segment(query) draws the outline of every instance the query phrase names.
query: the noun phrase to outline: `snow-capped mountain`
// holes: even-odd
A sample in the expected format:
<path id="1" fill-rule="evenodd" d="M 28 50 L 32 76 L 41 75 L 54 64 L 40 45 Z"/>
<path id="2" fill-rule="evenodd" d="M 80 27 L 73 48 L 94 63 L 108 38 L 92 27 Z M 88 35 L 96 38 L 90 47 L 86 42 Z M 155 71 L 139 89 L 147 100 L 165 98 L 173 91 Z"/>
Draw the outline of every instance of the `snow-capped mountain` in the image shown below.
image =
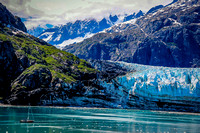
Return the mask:
<path id="1" fill-rule="evenodd" d="M 137 18 L 143 15 L 143 12 L 141 11 L 137 12 L 139 13 L 134 13 L 130 15 L 121 16 L 117 15 L 110 15 L 110 16 L 99 21 L 98 21 L 94 19 L 78 20 L 74 22 L 70 22 L 64 25 L 56 26 L 52 28 L 47 29 L 38 36 L 39 38 L 44 40 L 53 45 L 57 45 L 55 46 L 61 48 L 69 44 L 71 44 L 83 41 L 85 39 L 90 37 L 95 33 L 99 32 L 116 24 L 123 22 L 128 21 L 132 19 Z"/>
<path id="2" fill-rule="evenodd" d="M 103 31 L 96 34 L 90 38 L 86 39 L 78 44 L 66 46 L 66 47 L 62 49 L 84 59 L 110 60 L 117 61 L 123 61 L 127 62 L 143 64 L 148 65 L 165 66 L 174 67 L 200 67 L 200 46 L 199 42 L 200 26 L 200 12 L 200 2 L 197 0 L 192 0 L 188 1 L 184 0 L 177 0 L 179 1 L 174 0 L 173 4 L 169 4 L 169 5 L 159 9 L 155 8 L 150 13 L 143 16 L 137 19 L 133 19 L 126 22 L 115 25 Z"/>
<path id="3" fill-rule="evenodd" d="M 49 24 L 47 24 L 43 26 L 40 25 L 36 27 L 34 27 L 30 29 L 29 28 L 27 32 L 32 35 L 36 37 L 37 37 L 43 32 L 48 29 L 53 27 L 53 25 Z"/>
<path id="4" fill-rule="evenodd" d="M 46 30 L 46 29 L 40 26 L 36 27 L 34 27 L 28 30 L 28 33 L 32 35 L 37 37 L 38 36 L 43 32 Z"/>

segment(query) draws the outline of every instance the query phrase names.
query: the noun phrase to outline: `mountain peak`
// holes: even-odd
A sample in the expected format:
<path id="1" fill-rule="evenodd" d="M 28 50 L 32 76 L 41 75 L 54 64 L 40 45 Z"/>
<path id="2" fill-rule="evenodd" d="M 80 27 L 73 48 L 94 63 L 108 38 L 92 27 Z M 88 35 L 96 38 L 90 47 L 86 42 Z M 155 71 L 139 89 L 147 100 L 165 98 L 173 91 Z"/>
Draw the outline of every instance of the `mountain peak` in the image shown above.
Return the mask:
<path id="1" fill-rule="evenodd" d="M 59 26 L 61 27 L 56 27 L 49 29 L 46 30 L 39 35 L 39 38 L 44 40 L 53 45 L 55 45 L 59 48 L 60 48 L 66 45 L 76 43 L 82 41 L 87 38 L 91 36 L 96 33 L 103 31 L 103 30 L 121 22 L 129 21 L 130 20 L 143 15 L 143 12 L 140 10 L 135 16 L 135 13 L 134 13 L 130 15 L 121 16 L 119 15 L 112 15 L 112 14 L 99 20 L 99 21 L 93 18 L 94 19 L 91 18 L 83 20 L 77 20 L 74 22 L 73 23 L 69 22 L 64 25 Z"/>
<path id="2" fill-rule="evenodd" d="M 144 15 L 144 14 L 140 9 L 139 12 L 135 15 L 136 17 L 137 18 Z"/>
<path id="3" fill-rule="evenodd" d="M 153 13 L 157 11 L 159 9 L 165 7 L 163 5 L 160 5 L 153 7 L 145 14 Z"/>
<path id="4" fill-rule="evenodd" d="M 110 21 L 115 22 L 119 19 L 118 18 L 117 15 L 112 16 L 111 14 L 109 17 Z"/>

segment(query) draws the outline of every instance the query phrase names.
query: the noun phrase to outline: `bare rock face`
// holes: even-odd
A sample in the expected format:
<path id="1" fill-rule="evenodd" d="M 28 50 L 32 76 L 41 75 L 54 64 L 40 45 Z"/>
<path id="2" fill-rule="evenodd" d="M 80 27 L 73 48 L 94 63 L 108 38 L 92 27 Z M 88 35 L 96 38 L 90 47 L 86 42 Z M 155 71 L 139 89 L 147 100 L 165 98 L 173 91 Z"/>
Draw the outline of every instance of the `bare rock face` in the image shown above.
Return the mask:
<path id="1" fill-rule="evenodd" d="M 175 60 L 174 62 L 173 57 L 170 50 L 165 43 L 159 40 L 155 39 L 151 39 L 147 38 L 141 43 L 140 43 L 138 48 L 135 53 L 133 58 L 133 62 L 136 62 L 140 64 L 149 65 L 163 66 L 167 66 L 174 67 L 175 65 Z"/>
<path id="2" fill-rule="evenodd" d="M 95 69 L 99 70 L 98 77 L 98 78 L 103 79 L 109 80 L 117 77 L 118 76 L 124 75 L 128 73 L 129 72 L 131 72 L 135 70 L 130 70 L 121 66 L 120 65 L 116 63 L 111 61 L 101 60 L 87 60 Z"/>
<path id="3" fill-rule="evenodd" d="M 41 65 L 35 64 L 37 65 L 34 65 L 27 69 L 16 79 L 15 79 L 11 85 L 12 86 L 14 86 L 17 91 L 19 89 L 16 89 L 16 87 L 18 84 L 20 88 L 21 87 L 25 86 L 28 90 L 32 90 L 36 88 L 46 88 L 50 87 L 50 83 L 52 79 L 51 73 L 49 69 L 42 65 Z"/>
<path id="4" fill-rule="evenodd" d="M 11 83 L 11 97 L 7 102 L 11 104 L 26 104 L 26 105 L 30 103 L 33 105 L 39 101 L 41 95 L 51 87 L 51 83 L 52 77 L 51 73 L 49 69 L 43 65 L 36 64 L 27 69 Z"/>
<path id="5" fill-rule="evenodd" d="M 9 12 L 5 6 L 0 3 L 0 22 L 4 24 L 12 26 L 16 28 L 25 32 L 27 32 L 27 30 L 24 24 L 19 17 L 15 16 L 14 16 Z"/>
<path id="6" fill-rule="evenodd" d="M 168 61 L 171 62 L 172 65 L 174 60 L 174 66 L 179 67 L 191 67 L 195 66 L 198 67 L 199 65 L 198 61 L 200 60 L 200 46 L 199 37 L 200 33 L 199 31 L 200 25 L 199 27 L 200 19 L 199 21 L 200 13 L 199 15 L 200 9 L 200 5 L 199 1 L 195 0 L 188 1 L 180 0 L 175 3 L 157 11 L 157 12 L 144 16 L 146 17 L 141 17 L 141 19 L 139 19 L 135 22 L 142 28 L 143 28 L 144 32 L 152 37 L 164 42 L 166 46 L 166 51 L 170 51 L 171 57 L 174 59 Z M 167 62 L 166 62 L 162 65 L 167 66 L 172 66 L 170 65 L 166 65 Z M 163 56 L 158 54 L 158 58 Z M 138 56 L 138 53 L 135 54 Z"/>
<path id="7" fill-rule="evenodd" d="M 7 96 L 9 93 L 9 89 L 12 80 L 13 80 L 22 72 L 20 68 L 20 64 L 18 60 L 13 47 L 11 42 L 7 41 L 3 42 L 1 40 L 0 45 L 0 84 L 1 96 Z"/>

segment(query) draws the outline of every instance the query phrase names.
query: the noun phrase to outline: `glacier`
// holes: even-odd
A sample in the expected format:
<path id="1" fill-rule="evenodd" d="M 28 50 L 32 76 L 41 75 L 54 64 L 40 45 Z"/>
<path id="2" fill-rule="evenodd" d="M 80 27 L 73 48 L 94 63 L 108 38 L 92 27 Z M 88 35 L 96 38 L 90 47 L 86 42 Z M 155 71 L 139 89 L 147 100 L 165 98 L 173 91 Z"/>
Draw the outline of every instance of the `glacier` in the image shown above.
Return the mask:
<path id="1" fill-rule="evenodd" d="M 70 85 L 64 84 L 65 88 L 62 93 L 62 97 L 55 98 L 54 94 L 54 100 L 52 101 L 47 100 L 45 103 L 51 102 L 55 105 L 80 106 L 78 107 L 104 107 L 109 108 L 146 109 L 154 110 L 177 111 L 200 112 L 200 68 L 175 68 L 143 65 L 131 63 L 108 61 L 116 64 L 129 71 L 124 75 L 118 76 L 109 80 L 103 79 L 94 80 L 87 84 L 77 83 Z M 77 90 L 78 87 L 80 91 Z M 78 85 L 82 84 L 82 86 Z"/>
<path id="2" fill-rule="evenodd" d="M 125 67 L 130 70 L 134 70 L 136 72 L 132 72 L 127 74 L 126 75 L 117 77 L 115 80 L 122 86 L 121 89 L 124 88 L 128 91 L 129 95 L 137 95 L 141 97 L 144 97 L 153 99 L 166 100 L 170 99 L 171 101 L 176 100 L 185 100 L 196 101 L 200 102 L 200 68 L 176 68 L 162 67 L 152 66 L 142 65 L 131 63 L 119 62 L 115 62 L 118 63 L 123 67 Z M 114 84 L 107 83 L 102 81 L 101 85 L 110 90 L 115 89 Z"/>

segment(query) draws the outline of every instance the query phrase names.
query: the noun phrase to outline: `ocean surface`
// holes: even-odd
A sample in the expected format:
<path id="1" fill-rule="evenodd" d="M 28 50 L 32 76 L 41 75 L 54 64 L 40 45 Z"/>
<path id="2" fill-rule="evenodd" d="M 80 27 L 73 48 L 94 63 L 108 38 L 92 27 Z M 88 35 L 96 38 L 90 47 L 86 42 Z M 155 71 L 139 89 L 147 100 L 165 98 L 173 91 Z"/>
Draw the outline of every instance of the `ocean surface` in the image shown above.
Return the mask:
<path id="1" fill-rule="evenodd" d="M 42 107 L 30 107 L 32 108 L 24 107 L 15 107 L 0 107 L 0 133 L 71 133 L 69 132 L 78 133 L 93 133 L 120 133 L 124 132 L 137 133 L 154 133 L 168 133 L 200 133 L 200 114 L 181 113 L 169 112 L 146 111 L 140 110 L 111 109 L 82 108 L 64 108 Z M 29 113 L 29 119 L 34 120 L 34 123 L 20 123 L 20 120 L 28 118 Z"/>

